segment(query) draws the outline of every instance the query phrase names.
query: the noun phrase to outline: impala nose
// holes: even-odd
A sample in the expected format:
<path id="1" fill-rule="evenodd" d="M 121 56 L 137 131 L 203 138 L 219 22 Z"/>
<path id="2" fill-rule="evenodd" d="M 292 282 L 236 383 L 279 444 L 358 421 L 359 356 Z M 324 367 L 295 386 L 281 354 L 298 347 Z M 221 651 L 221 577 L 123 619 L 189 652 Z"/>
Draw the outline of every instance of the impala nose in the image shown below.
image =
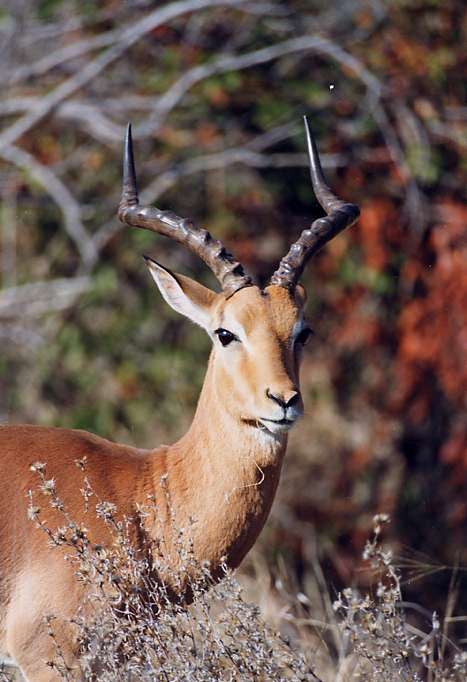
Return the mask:
<path id="1" fill-rule="evenodd" d="M 287 391 L 283 393 L 273 392 L 268 388 L 266 390 L 266 396 L 273 401 L 285 409 L 292 407 L 297 404 L 300 400 L 300 393 L 295 390 Z"/>

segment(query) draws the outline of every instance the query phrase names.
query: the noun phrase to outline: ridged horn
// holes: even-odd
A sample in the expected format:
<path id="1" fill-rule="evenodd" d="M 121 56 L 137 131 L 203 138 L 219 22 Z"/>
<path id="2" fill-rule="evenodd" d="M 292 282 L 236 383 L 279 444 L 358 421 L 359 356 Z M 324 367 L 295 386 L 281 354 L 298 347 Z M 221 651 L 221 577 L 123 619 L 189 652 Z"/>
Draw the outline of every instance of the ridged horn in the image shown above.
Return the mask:
<path id="1" fill-rule="evenodd" d="M 288 252 L 281 260 L 278 268 L 271 277 L 270 284 L 290 288 L 295 287 L 300 278 L 307 263 L 326 243 L 357 220 L 360 213 L 359 208 L 355 205 L 341 200 L 333 193 L 326 183 L 322 169 L 316 145 L 305 115 L 304 120 L 306 134 L 312 186 L 319 203 L 327 215 L 314 221 L 309 228 L 304 229 L 299 238 L 290 248 Z"/>
<path id="2" fill-rule="evenodd" d="M 224 292 L 229 297 L 240 289 L 254 284 L 252 278 L 244 272 L 242 265 L 228 252 L 220 241 L 214 239 L 208 231 L 197 226 L 190 220 L 180 217 L 171 211 L 163 211 L 155 207 L 147 207 L 139 205 L 131 130 L 131 124 L 128 124 L 124 146 L 123 179 L 122 195 L 118 210 L 118 216 L 120 221 L 134 227 L 146 229 L 168 237 L 188 248 L 202 259 L 219 281 Z"/>

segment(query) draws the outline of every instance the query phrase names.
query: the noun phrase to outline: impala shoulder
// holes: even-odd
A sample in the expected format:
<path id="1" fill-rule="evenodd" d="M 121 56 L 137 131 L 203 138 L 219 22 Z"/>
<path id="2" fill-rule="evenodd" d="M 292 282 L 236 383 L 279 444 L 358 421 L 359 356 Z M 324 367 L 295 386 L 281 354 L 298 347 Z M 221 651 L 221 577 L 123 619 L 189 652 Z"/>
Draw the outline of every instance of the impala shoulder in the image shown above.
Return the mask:
<path id="1" fill-rule="evenodd" d="M 123 444 L 119 444 L 87 431 L 76 429 L 27 425 L 5 425 L 0 427 L 0 459 L 10 451 L 20 452 L 32 462 L 36 460 L 47 462 L 52 461 L 71 462 L 85 458 L 90 465 L 94 459 L 116 459 L 139 462 L 148 455 L 149 451 Z"/>

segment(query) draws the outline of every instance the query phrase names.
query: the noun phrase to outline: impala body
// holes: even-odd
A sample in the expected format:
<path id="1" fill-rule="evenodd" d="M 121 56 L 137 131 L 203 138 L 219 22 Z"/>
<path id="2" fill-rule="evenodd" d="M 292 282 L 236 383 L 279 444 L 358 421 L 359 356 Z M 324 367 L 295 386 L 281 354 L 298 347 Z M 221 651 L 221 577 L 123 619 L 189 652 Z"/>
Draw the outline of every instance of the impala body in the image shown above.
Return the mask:
<path id="1" fill-rule="evenodd" d="M 51 613 L 66 620 L 73 616 L 81 600 L 82 588 L 60 550 L 50 548 L 45 537 L 27 517 L 27 491 L 37 489 L 37 476 L 29 467 L 37 461 L 46 463 L 47 479 L 52 477 L 71 517 L 86 524 L 93 542 L 106 543 L 105 524 L 90 511 L 85 515 L 76 460 L 87 459 L 86 474 L 98 498 L 115 504 L 120 514 L 131 516 L 150 499 L 171 501 L 157 506 L 154 520 L 141 520 L 149 537 L 163 541 L 168 565 L 176 567 L 178 556 L 171 539 L 173 527 L 168 516 L 173 512 L 176 524 L 186 528 L 191 518 L 190 534 L 196 559 L 209 561 L 214 575 L 218 575 L 222 556 L 231 567 L 237 567 L 254 543 L 267 518 L 277 487 L 287 442 L 287 433 L 304 411 L 299 386 L 299 368 L 302 348 L 311 332 L 304 318 L 305 291 L 297 282 L 306 262 L 325 242 L 357 219 L 358 209 L 337 199 L 325 185 L 316 149 L 307 129 L 313 187 L 328 216 L 314 222 L 291 248 L 266 288 L 260 289 L 219 242 L 212 239 L 209 233 L 169 212 L 138 205 L 130 128 L 125 145 L 124 186 L 118 217 L 127 224 L 159 232 L 194 250 L 207 264 L 221 282 L 222 290 L 219 294 L 182 275 L 172 273 L 148 258 L 148 268 L 167 304 L 206 330 L 214 344 L 194 419 L 187 433 L 177 443 L 147 451 L 117 444 L 82 431 L 26 426 L 0 426 L 0 478 L 3 488 L 0 500 L 0 651 L 14 658 L 29 682 L 47 682 L 57 677 L 44 662 L 54 657 L 53 645 L 44 628 L 44 616 Z M 64 524 L 60 512 L 47 508 L 43 515 L 50 529 Z M 72 664 L 78 653 L 65 632 L 63 647 Z"/>

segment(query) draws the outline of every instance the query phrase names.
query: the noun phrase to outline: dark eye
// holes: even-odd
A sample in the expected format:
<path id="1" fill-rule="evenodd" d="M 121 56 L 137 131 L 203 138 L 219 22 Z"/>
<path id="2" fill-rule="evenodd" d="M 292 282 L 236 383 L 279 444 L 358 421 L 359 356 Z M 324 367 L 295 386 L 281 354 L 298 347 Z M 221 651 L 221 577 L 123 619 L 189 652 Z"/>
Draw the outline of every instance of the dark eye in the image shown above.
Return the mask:
<path id="1" fill-rule="evenodd" d="M 218 337 L 221 343 L 224 347 L 228 345 L 233 341 L 238 339 L 235 334 L 225 329 L 221 328 L 219 328 L 214 332 Z"/>
<path id="2" fill-rule="evenodd" d="M 305 345 L 307 344 L 314 332 L 311 328 L 307 327 L 308 328 L 303 328 L 299 333 L 296 338 L 296 343 L 304 346 Z"/>

